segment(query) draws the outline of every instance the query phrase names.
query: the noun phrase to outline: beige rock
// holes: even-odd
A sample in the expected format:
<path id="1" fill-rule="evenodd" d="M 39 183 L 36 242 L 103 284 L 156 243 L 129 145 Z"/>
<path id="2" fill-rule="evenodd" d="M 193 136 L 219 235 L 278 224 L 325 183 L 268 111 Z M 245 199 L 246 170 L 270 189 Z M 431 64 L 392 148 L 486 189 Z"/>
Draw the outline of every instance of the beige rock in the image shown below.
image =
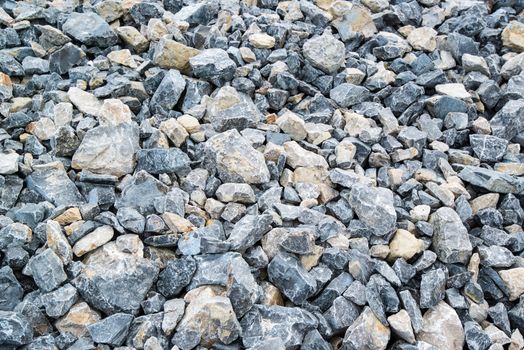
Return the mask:
<path id="1" fill-rule="evenodd" d="M 518 328 L 512 333 L 511 338 L 511 342 L 508 348 L 508 350 L 520 350 L 524 348 L 524 338 L 520 332 Z"/>
<path id="2" fill-rule="evenodd" d="M 348 348 L 353 349 L 362 349 L 385 350 L 387 347 L 390 337 L 390 331 L 389 327 L 384 326 L 373 313 L 369 307 L 365 307 L 363 312 L 360 315 L 347 330 L 344 337 L 344 343 L 349 345 Z"/>
<path id="3" fill-rule="evenodd" d="M 241 183 L 225 183 L 220 185 L 216 191 L 216 195 L 217 199 L 223 202 L 235 202 L 249 204 L 255 203 L 256 201 L 255 193 L 249 184 Z"/>
<path id="4" fill-rule="evenodd" d="M 411 219 L 415 222 L 422 221 L 426 221 L 428 220 L 431 209 L 429 205 L 417 205 L 410 211 L 410 215 Z"/>
<path id="5" fill-rule="evenodd" d="M 324 248 L 320 246 L 314 245 L 312 251 L 312 253 L 305 255 L 300 256 L 300 261 L 303 267 L 307 270 L 311 270 L 314 266 L 318 265 L 318 263 L 321 257 L 324 250 Z"/>
<path id="6" fill-rule="evenodd" d="M 71 103 L 65 102 L 61 102 L 57 104 L 56 104 L 54 108 L 54 112 L 53 119 L 54 123 L 57 128 L 61 126 L 68 125 L 69 125 L 72 120 L 73 112 L 73 106 Z"/>
<path id="7" fill-rule="evenodd" d="M 471 95 L 467 92 L 463 84 L 457 83 L 449 83 L 447 84 L 440 84 L 435 86 L 435 88 L 436 92 L 443 95 L 447 95 L 453 97 L 468 100 L 466 99 L 471 99 Z"/>
<path id="8" fill-rule="evenodd" d="M 265 49 L 269 49 L 274 47 L 275 45 L 275 38 L 265 33 L 254 33 L 249 36 L 249 43 L 255 47 L 256 48 Z"/>
<path id="9" fill-rule="evenodd" d="M 12 82 L 10 78 L 7 74 L 0 72 L 0 91 L 1 95 L 0 96 L 3 101 L 3 99 L 7 100 L 12 97 L 12 92 L 13 88 L 12 86 Z"/>
<path id="10" fill-rule="evenodd" d="M 174 337 L 176 338 L 178 332 L 194 332 L 200 339 L 200 345 L 207 347 L 211 347 L 217 343 L 229 344 L 238 338 L 241 332 L 240 325 L 237 320 L 230 301 L 227 297 L 221 296 L 208 296 L 200 294 L 191 300 L 187 306 L 183 317 L 177 327 Z"/>
<path id="11" fill-rule="evenodd" d="M 395 234 L 389 245 L 390 253 L 387 259 L 394 260 L 401 257 L 407 260 L 411 259 L 415 255 L 423 251 L 424 247 L 423 241 L 416 238 L 413 234 L 408 231 L 402 229 L 398 229 Z"/>
<path id="12" fill-rule="evenodd" d="M 499 274 L 502 279 L 510 292 L 509 300 L 513 301 L 519 298 L 520 295 L 524 293 L 524 266 L 515 268 L 504 270 L 499 271 Z"/>
<path id="13" fill-rule="evenodd" d="M 303 119 L 293 112 L 288 110 L 281 115 L 276 121 L 276 123 L 280 128 L 284 132 L 290 136 L 293 140 L 298 141 L 305 139 L 307 135 L 307 131 L 305 127 L 305 123 Z"/>
<path id="14" fill-rule="evenodd" d="M 57 321 L 55 324 L 56 328 L 62 333 L 68 332 L 72 334 L 77 337 L 88 335 L 87 326 L 95 323 L 99 321 L 101 317 L 96 311 L 92 310 L 86 302 L 81 302 L 72 306 L 68 313 Z"/>
<path id="15" fill-rule="evenodd" d="M 389 6 L 389 1 L 387 0 L 361 0 L 362 4 L 369 8 L 372 12 L 377 13 L 382 11 L 388 8 Z"/>
<path id="16" fill-rule="evenodd" d="M 106 225 L 98 228 L 93 231 L 80 239 L 73 247 L 73 252 L 76 256 L 80 257 L 89 252 L 92 251 L 108 242 L 113 238 L 114 232 L 112 226 Z"/>
<path id="17" fill-rule="evenodd" d="M 115 126 L 119 124 L 126 123 L 131 123 L 133 115 L 131 111 L 128 106 L 118 99 L 105 99 L 101 107 L 99 121 L 101 126 Z"/>
<path id="18" fill-rule="evenodd" d="M 51 139 L 54 135 L 56 130 L 54 122 L 50 118 L 44 117 L 36 121 L 29 123 L 26 127 L 26 131 L 37 137 L 41 141 L 45 141 Z"/>
<path id="19" fill-rule="evenodd" d="M 511 21 L 504 29 L 501 36 L 503 45 L 508 48 L 517 52 L 524 52 L 524 24 L 518 21 Z"/>
<path id="20" fill-rule="evenodd" d="M 298 167 L 313 167 L 317 166 L 319 167 L 328 168 L 328 165 L 324 157 L 310 151 L 308 151 L 301 147 L 297 142 L 293 141 L 288 142 L 284 143 L 284 148 L 286 152 L 287 157 L 286 161 L 289 166 L 294 169 Z"/>
<path id="21" fill-rule="evenodd" d="M 247 63 L 251 63 L 256 61 L 256 57 L 254 53 L 250 48 L 246 47 L 242 47 L 239 49 L 242 59 Z"/>
<path id="22" fill-rule="evenodd" d="M 343 114 L 346 123 L 344 130 L 352 137 L 358 137 L 363 130 L 371 127 L 369 119 L 357 113 L 351 112 L 347 112 Z"/>
<path id="23" fill-rule="evenodd" d="M 131 26 L 122 26 L 115 29 L 115 30 L 123 42 L 130 46 L 138 53 L 144 52 L 149 47 L 149 43 L 147 39 L 135 28 Z"/>
<path id="24" fill-rule="evenodd" d="M 190 221 L 174 213 L 166 212 L 161 215 L 166 224 L 173 233 L 187 233 L 192 231 L 196 228 Z"/>
<path id="25" fill-rule="evenodd" d="M 9 111 L 10 113 L 14 113 L 31 107 L 32 103 L 32 99 L 29 97 L 16 97 L 12 99 L 12 103 L 10 107 L 9 106 Z"/>
<path id="26" fill-rule="evenodd" d="M 343 169 L 349 168 L 353 162 L 356 151 L 356 146 L 348 139 L 343 139 L 335 148 L 335 153 L 337 166 Z"/>
<path id="27" fill-rule="evenodd" d="M 278 305 L 283 306 L 284 304 L 283 298 L 278 288 L 266 281 L 262 281 L 260 285 L 262 289 L 262 294 L 259 302 L 263 305 Z"/>
<path id="28" fill-rule="evenodd" d="M 441 300 L 433 309 L 429 309 L 423 316 L 423 329 L 418 333 L 417 338 L 419 341 L 423 341 L 432 345 L 439 349 L 454 350 L 462 350 L 464 342 L 464 331 L 462 325 L 458 316 L 454 309 Z"/>
<path id="29" fill-rule="evenodd" d="M 307 131 L 307 141 L 312 144 L 319 145 L 327 139 L 331 138 L 331 134 L 333 127 L 329 125 L 325 124 L 315 123 L 306 123 L 305 128 Z"/>
<path id="30" fill-rule="evenodd" d="M 61 259 L 64 265 L 68 265 L 73 259 L 73 255 L 71 247 L 61 228 L 59 223 L 56 221 L 48 220 L 46 224 L 46 242 L 48 247 L 53 250 L 56 255 Z"/>
<path id="31" fill-rule="evenodd" d="M 125 49 L 121 50 L 111 51 L 107 56 L 107 57 L 111 62 L 115 63 L 132 68 L 137 68 L 138 65 L 132 56 L 130 50 L 128 49 Z"/>
<path id="32" fill-rule="evenodd" d="M 491 127 L 489 122 L 486 118 L 482 117 L 479 117 L 474 121 L 472 126 L 475 133 L 480 134 L 485 134 L 487 135 L 491 133 Z"/>
<path id="33" fill-rule="evenodd" d="M 351 84 L 358 85 L 363 81 L 366 75 L 365 73 L 360 70 L 356 68 L 348 68 L 345 70 L 346 78 L 346 82 Z"/>
<path id="34" fill-rule="evenodd" d="M 407 39 L 410 45 L 416 50 L 422 50 L 430 52 L 434 51 L 436 48 L 436 37 L 438 33 L 434 29 L 427 27 L 419 27 L 421 28 L 416 28 L 412 30 L 410 34 L 408 35 Z"/>
<path id="35" fill-rule="evenodd" d="M 345 27 L 344 31 L 349 31 L 361 33 L 363 34 L 365 38 L 369 38 L 374 35 L 377 31 L 375 24 L 369 10 L 365 7 L 357 5 L 353 5 L 349 11 L 345 11 L 344 16 L 337 19 L 333 21 L 333 26 L 336 28 L 340 28 Z"/>
<path id="36" fill-rule="evenodd" d="M 184 128 L 189 134 L 193 134 L 199 132 L 201 129 L 200 123 L 199 123 L 198 119 L 190 115 L 185 114 L 187 115 L 183 115 L 176 120 L 184 127 Z"/>
<path id="37" fill-rule="evenodd" d="M 176 119 L 172 118 L 161 123 L 159 129 L 161 131 L 171 140 L 176 147 L 180 147 L 184 143 L 186 139 L 189 135 L 188 133 L 181 123 L 179 123 Z"/>
<path id="38" fill-rule="evenodd" d="M 470 205 L 472 210 L 472 214 L 475 215 L 482 209 L 489 208 L 496 208 L 498 202 L 500 197 L 500 194 L 496 193 L 489 193 L 477 197 L 470 201 Z"/>
<path id="39" fill-rule="evenodd" d="M 194 48 L 189 47 L 170 39 L 162 39 L 158 43 L 153 56 L 153 62 L 161 67 L 161 68 L 170 69 L 174 68 L 182 72 L 187 72 L 190 70 L 189 61 L 190 58 L 200 53 L 200 51 Z"/>
<path id="40" fill-rule="evenodd" d="M 79 208 L 74 207 L 66 210 L 61 214 L 54 218 L 54 221 L 58 222 L 60 225 L 64 226 L 83 219 L 82 218 Z"/>
<path id="41" fill-rule="evenodd" d="M 370 249 L 370 254 L 372 257 L 379 258 L 384 260 L 389 255 L 390 251 L 390 249 L 388 245 L 373 245 Z"/>
<path id="42" fill-rule="evenodd" d="M 15 152 L 0 152 L 0 174 L 2 175 L 6 175 L 13 174 L 17 172 L 18 172 L 18 161 L 19 155 Z"/>
<path id="43" fill-rule="evenodd" d="M 395 334 L 404 340 L 412 344 L 414 344 L 416 341 L 411 324 L 411 320 L 409 315 L 406 310 L 402 309 L 397 313 L 388 317 L 387 319 L 389 323 L 391 328 Z"/>
<path id="44" fill-rule="evenodd" d="M 511 162 L 509 163 L 499 163 L 495 164 L 494 169 L 495 170 L 499 172 L 505 173 L 509 175 L 517 176 L 521 176 L 524 175 L 524 164 L 519 162 Z"/>
<path id="45" fill-rule="evenodd" d="M 95 116 L 100 116 L 100 111 L 102 104 L 102 102 L 98 100 L 98 98 L 92 94 L 84 91 L 76 87 L 71 87 L 68 91 L 68 97 L 75 107 L 83 113 Z"/>

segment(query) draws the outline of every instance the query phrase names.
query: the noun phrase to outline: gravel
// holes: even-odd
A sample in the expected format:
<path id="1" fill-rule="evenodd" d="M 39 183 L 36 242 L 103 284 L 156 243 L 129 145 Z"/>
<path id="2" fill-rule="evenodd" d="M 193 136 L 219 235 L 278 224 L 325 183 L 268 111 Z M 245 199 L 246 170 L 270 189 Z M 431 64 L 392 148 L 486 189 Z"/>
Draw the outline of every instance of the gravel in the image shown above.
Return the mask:
<path id="1" fill-rule="evenodd" d="M 186 350 L 195 349 L 304 350 L 491 350 L 524 348 L 524 45 L 524 5 L 523 1 L 437 0 L 161 0 L 20 1 L 0 1 L 0 349 L 39 350 L 91 349 Z"/>

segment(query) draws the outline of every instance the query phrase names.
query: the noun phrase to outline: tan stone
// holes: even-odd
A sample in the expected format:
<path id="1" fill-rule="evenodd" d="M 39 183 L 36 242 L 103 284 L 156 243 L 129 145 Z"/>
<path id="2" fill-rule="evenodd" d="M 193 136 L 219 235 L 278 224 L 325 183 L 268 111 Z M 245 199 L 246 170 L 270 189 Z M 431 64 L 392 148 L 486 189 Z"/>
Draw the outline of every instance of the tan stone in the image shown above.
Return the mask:
<path id="1" fill-rule="evenodd" d="M 277 288 L 269 282 L 264 281 L 260 283 L 260 284 L 262 288 L 262 295 L 259 302 L 263 305 L 278 305 L 283 306 L 284 304 L 283 298 L 278 288 Z"/>
<path id="2" fill-rule="evenodd" d="M 509 300 L 513 301 L 519 298 L 520 295 L 524 293 L 524 266 L 515 268 L 504 270 L 499 271 L 499 275 L 504 282 L 510 292 Z"/>
<path id="3" fill-rule="evenodd" d="M 389 242 L 390 253 L 388 257 L 389 260 L 394 260 L 401 257 L 407 260 L 411 259 L 415 255 L 423 251 L 424 247 L 423 241 L 416 238 L 413 234 L 408 231 L 402 229 L 398 229 L 395 234 L 394 238 Z"/>
<path id="4" fill-rule="evenodd" d="M 144 52 L 149 47 L 149 43 L 147 39 L 135 28 L 131 26 L 122 26 L 115 29 L 117 33 L 124 43 L 130 46 L 138 53 Z"/>
<path id="5" fill-rule="evenodd" d="M 411 324 L 411 320 L 409 315 L 406 310 L 402 309 L 397 313 L 388 317 L 387 319 L 394 333 L 401 338 L 409 343 L 414 344 L 416 340 L 413 331 Z"/>
<path id="6" fill-rule="evenodd" d="M 170 69 L 174 68 L 182 72 L 187 72 L 190 70 L 189 61 L 190 58 L 200 53 L 198 49 L 193 48 L 169 39 L 161 39 L 157 45 L 153 58 L 153 62 L 160 66 L 161 68 Z"/>
<path id="7" fill-rule="evenodd" d="M 517 52 L 524 52 L 524 24 L 518 21 L 511 21 L 504 29 L 501 36 L 503 45 L 508 48 Z"/>
<path id="8" fill-rule="evenodd" d="M 421 28 L 416 28 L 412 30 L 410 34 L 408 35 L 407 39 L 410 45 L 416 50 L 422 50 L 430 52 L 436 50 L 436 37 L 438 33 L 434 29 L 427 27 L 419 27 Z"/>
<path id="9" fill-rule="evenodd" d="M 306 138 L 307 134 L 307 130 L 306 129 L 304 120 L 297 115 L 293 112 L 288 110 L 281 115 L 276 121 L 276 123 L 280 128 L 284 132 L 289 135 L 292 139 L 296 141 L 300 141 Z"/>
<path id="10" fill-rule="evenodd" d="M 190 221 L 186 219 L 181 216 L 174 213 L 167 212 L 161 215 L 166 224 L 170 229 L 174 233 L 185 233 L 193 231 L 195 227 Z"/>
<path id="11" fill-rule="evenodd" d="M 71 87 L 67 94 L 70 100 L 77 109 L 83 113 L 88 114 L 95 116 L 99 116 L 102 103 L 97 97 L 90 93 L 82 90 L 76 87 Z"/>
<path id="12" fill-rule="evenodd" d="M 472 210 L 472 214 L 475 215 L 482 209 L 489 208 L 496 208 L 498 202 L 500 197 L 500 194 L 496 193 L 490 193 L 483 195 L 479 196 L 469 202 L 470 205 Z"/>
<path id="13" fill-rule="evenodd" d="M 98 228 L 88 234 L 80 239 L 73 247 L 73 252 L 76 256 L 80 257 L 89 252 L 92 251 L 108 242 L 113 238 L 114 232 L 112 226 L 106 225 Z"/>
<path id="14" fill-rule="evenodd" d="M 265 49 L 269 49 L 274 47 L 275 45 L 275 38 L 265 33 L 254 33 L 249 36 L 249 43 L 255 47 L 256 48 Z"/>
<path id="15" fill-rule="evenodd" d="M 131 123 L 133 115 L 131 111 L 128 106 L 118 99 L 105 99 L 101 107 L 99 121 L 100 125 L 105 126 L 115 126 L 124 123 Z"/>
<path id="16" fill-rule="evenodd" d="M 436 92 L 443 95 L 447 95 L 453 97 L 465 100 L 471 99 L 471 95 L 467 92 L 463 84 L 459 83 L 449 83 L 445 84 L 440 84 L 435 86 L 435 88 Z"/>
<path id="17" fill-rule="evenodd" d="M 111 51 L 107 56 L 107 57 L 111 62 L 115 63 L 132 68 L 137 68 L 138 65 L 132 56 L 130 50 L 128 49 L 125 49 L 121 50 Z"/>
<path id="18" fill-rule="evenodd" d="M 239 49 L 242 59 L 247 63 L 251 63 L 256 61 L 256 57 L 254 53 L 250 48 L 246 47 L 242 47 Z"/>
<path id="19" fill-rule="evenodd" d="M 321 257 L 324 250 L 324 248 L 320 246 L 314 245 L 312 250 L 313 250 L 311 254 L 306 255 L 302 255 L 300 258 L 301 263 L 304 268 L 309 271 L 310 270 L 315 266 L 319 264 L 318 263 Z"/>
<path id="20" fill-rule="evenodd" d="M 60 225 L 64 226 L 83 219 L 82 218 L 79 208 L 74 207 L 66 210 L 61 214 L 54 218 L 54 221 L 58 222 Z"/>
<path id="21" fill-rule="evenodd" d="M 68 332 L 72 334 L 77 337 L 88 335 L 87 326 L 88 326 L 97 322 L 100 320 L 100 315 L 96 311 L 92 310 L 86 302 L 81 302 L 72 306 L 68 313 L 57 321 L 55 324 L 56 328 L 62 333 Z"/>
<path id="22" fill-rule="evenodd" d="M 16 97 L 12 99 L 12 103 L 9 109 L 9 113 L 14 113 L 31 107 L 32 103 L 32 99 L 29 97 Z"/>
<path id="23" fill-rule="evenodd" d="M 171 140 L 176 147 L 180 147 L 184 143 L 186 139 L 189 135 L 188 133 L 181 123 L 179 123 L 176 119 L 172 118 L 161 123 L 159 129 L 161 131 Z"/>
<path id="24" fill-rule="evenodd" d="M 199 132 L 201 129 L 200 123 L 199 123 L 198 119 L 192 116 L 185 114 L 187 115 L 183 115 L 176 120 L 186 129 L 186 130 L 189 134 L 193 134 Z"/>
<path id="25" fill-rule="evenodd" d="M 423 341 L 432 345 L 439 349 L 454 350 L 462 350 L 464 342 L 464 331 L 456 311 L 443 301 L 440 301 L 433 309 L 429 309 L 423 316 L 423 329 L 418 333 L 417 338 L 419 341 Z"/>

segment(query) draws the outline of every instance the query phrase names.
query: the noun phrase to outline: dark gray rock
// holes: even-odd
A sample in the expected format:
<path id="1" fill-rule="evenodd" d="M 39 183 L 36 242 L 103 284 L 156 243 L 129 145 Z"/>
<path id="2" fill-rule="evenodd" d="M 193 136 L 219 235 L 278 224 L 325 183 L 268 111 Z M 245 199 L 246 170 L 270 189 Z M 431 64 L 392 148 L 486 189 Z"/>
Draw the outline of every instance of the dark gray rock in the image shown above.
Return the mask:
<path id="1" fill-rule="evenodd" d="M 102 320 L 87 326 L 87 329 L 94 342 L 114 346 L 120 346 L 126 338 L 130 325 L 134 318 L 133 315 L 122 313 L 117 313 L 107 317 Z"/>
<path id="2" fill-rule="evenodd" d="M 271 228 L 270 224 L 272 223 L 273 219 L 271 215 L 265 213 L 261 215 L 246 215 L 235 224 L 227 240 L 230 245 L 232 250 L 243 251 L 257 243 Z"/>
<path id="3" fill-rule="evenodd" d="M 181 257 L 183 258 L 168 261 L 165 269 L 160 272 L 157 283 L 157 287 L 158 291 L 168 298 L 176 297 L 190 282 L 197 269 L 197 265 L 193 258 L 187 257 Z"/>
<path id="4" fill-rule="evenodd" d="M 176 148 L 170 148 L 166 149 L 162 148 L 156 148 L 154 149 L 141 149 L 136 153 L 137 163 L 136 170 L 144 170 L 151 174 L 174 173 L 180 176 L 185 176 L 191 171 L 189 156 L 181 150 Z"/>
<path id="5" fill-rule="evenodd" d="M 14 275 L 12 270 L 9 266 L 5 266 L 0 269 L 0 310 L 5 311 L 12 311 L 15 307 L 21 300 L 23 296 L 23 289 Z"/>
<path id="6" fill-rule="evenodd" d="M 280 253 L 274 257 L 268 266 L 268 276 L 270 281 L 288 298 L 296 305 L 300 305 L 315 293 L 317 288 L 314 278 L 305 270 L 297 259 L 290 255 Z"/>
<path id="7" fill-rule="evenodd" d="M 440 269 L 436 269 L 427 272 L 423 274 L 420 286 L 420 302 L 419 304 L 421 308 L 431 308 L 438 304 L 442 300 L 444 299 L 446 283 L 446 276 L 444 270 Z"/>
<path id="8" fill-rule="evenodd" d="M 45 307 L 46 314 L 51 317 L 57 318 L 66 314 L 72 306 L 76 303 L 78 299 L 78 295 L 77 290 L 73 286 L 68 283 L 61 287 L 51 292 L 41 295 L 42 302 Z"/>
<path id="9" fill-rule="evenodd" d="M 500 160 L 505 154 L 508 143 L 508 141 L 494 136 L 488 135 L 481 135 L 475 134 L 469 136 L 470 143 L 476 156 L 482 161 L 489 162 L 495 162 Z"/>
<path id="10" fill-rule="evenodd" d="M 314 315 L 306 310 L 294 307 L 286 307 L 274 305 L 255 305 L 242 319 L 240 323 L 242 330 L 242 341 L 244 346 L 248 348 L 255 345 L 264 339 L 275 337 L 280 338 L 284 343 L 287 348 L 297 347 L 301 345 L 305 334 L 310 331 L 317 328 L 318 322 Z"/>
<path id="11" fill-rule="evenodd" d="M 49 55 L 49 71 L 57 73 L 62 75 L 68 72 L 73 67 L 81 62 L 85 55 L 83 51 L 75 45 L 71 43 L 67 43 L 62 47 Z"/>
<path id="12" fill-rule="evenodd" d="M 524 130 L 524 102 L 523 98 L 518 100 L 511 100 L 504 105 L 495 115 L 490 121 L 491 131 L 492 129 L 492 135 L 506 140 L 510 140 Z"/>
<path id="13" fill-rule="evenodd" d="M 370 98 L 371 94 L 367 88 L 348 83 L 344 83 L 337 86 L 330 91 L 330 98 L 334 100 L 337 104 L 343 107 L 347 108 L 359 103 L 367 101 Z"/>
<path id="14" fill-rule="evenodd" d="M 399 88 L 392 93 L 385 101 L 386 103 L 391 109 L 395 114 L 400 114 L 403 112 L 421 96 L 424 94 L 424 89 L 413 82 L 408 82 L 408 83 Z"/>
<path id="15" fill-rule="evenodd" d="M 119 208 L 129 207 L 138 210 L 143 215 L 154 213 L 155 209 L 154 205 L 157 198 L 165 196 L 168 191 L 168 187 L 152 176 L 145 171 L 142 170 L 137 172 L 130 183 L 123 189 L 121 197 L 116 200 L 115 207 Z"/>
<path id="16" fill-rule="evenodd" d="M 199 54 L 190 58 L 189 63 L 191 67 L 193 75 L 197 77 L 208 81 L 218 86 L 222 86 L 226 82 L 232 80 L 235 72 L 236 66 L 235 62 L 229 58 L 229 56 L 226 51 L 218 48 L 214 48 L 210 49 L 206 49 Z"/>
<path id="17" fill-rule="evenodd" d="M 49 248 L 38 254 L 32 257 L 28 264 L 31 274 L 37 286 L 44 291 L 48 292 L 53 290 L 59 286 L 65 281 L 67 280 L 67 275 L 65 274 L 63 264 L 59 257 L 56 255 L 52 249 Z"/>
<path id="18" fill-rule="evenodd" d="M 177 103 L 179 99 L 184 91 L 186 84 L 185 80 L 178 70 L 174 70 L 172 69 L 167 72 L 155 92 L 150 101 L 150 107 L 153 112 L 167 115 Z"/>
<path id="19" fill-rule="evenodd" d="M 118 38 L 109 25 L 104 19 L 97 14 L 92 12 L 80 13 L 73 12 L 69 15 L 67 20 L 63 25 L 63 31 L 77 40 L 84 44 L 92 46 L 108 47 L 116 44 Z"/>
<path id="20" fill-rule="evenodd" d="M 10 76 L 23 76 L 24 74 L 24 70 L 22 66 L 16 59 L 9 55 L 4 53 L 0 53 L 0 72 L 2 72 Z"/>
<path id="21" fill-rule="evenodd" d="M 33 332 L 30 324 L 26 317 L 17 312 L 5 311 L 0 311 L 0 344 L 8 346 L 19 346 L 27 344 L 31 342 L 33 338 Z"/>
<path id="22" fill-rule="evenodd" d="M 469 321 L 464 323 L 464 331 L 465 339 L 469 349 L 474 350 L 486 350 L 490 347 L 492 342 L 490 338 L 478 323 L 474 321 Z"/>
<path id="23" fill-rule="evenodd" d="M 458 175 L 462 180 L 476 186 L 481 187 L 491 192 L 504 193 L 518 193 L 524 190 L 524 179 L 519 178 L 489 169 L 473 166 L 465 166 L 461 172 Z"/>
<path id="24" fill-rule="evenodd" d="M 117 214 L 117 218 L 119 222 L 126 230 L 139 234 L 144 232 L 145 224 L 146 220 L 136 209 L 127 207 L 123 207 L 118 209 Z"/>
<path id="25" fill-rule="evenodd" d="M 56 205 L 66 205 L 82 203 L 85 201 L 84 200 L 74 183 L 69 179 L 61 162 L 53 162 L 45 164 L 33 166 L 33 171 L 27 178 L 27 187 L 35 191 L 48 201 Z"/>

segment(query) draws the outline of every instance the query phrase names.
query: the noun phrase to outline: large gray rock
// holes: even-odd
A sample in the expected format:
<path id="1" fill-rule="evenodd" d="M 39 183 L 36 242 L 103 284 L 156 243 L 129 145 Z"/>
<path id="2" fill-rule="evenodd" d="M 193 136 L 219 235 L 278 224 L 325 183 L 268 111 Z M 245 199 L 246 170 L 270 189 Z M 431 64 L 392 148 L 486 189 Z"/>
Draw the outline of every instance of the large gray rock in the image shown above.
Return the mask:
<path id="1" fill-rule="evenodd" d="M 130 325 L 134 318 L 133 315 L 122 313 L 116 313 L 97 322 L 87 326 L 87 329 L 94 342 L 114 346 L 118 346 L 122 344 L 126 338 Z"/>
<path id="2" fill-rule="evenodd" d="M 433 247 L 439 259 L 445 263 L 466 263 L 471 255 L 472 251 L 472 247 L 467 230 L 464 226 L 459 216 L 453 209 L 446 207 L 442 207 L 431 215 L 430 222 L 433 226 Z"/>
<path id="3" fill-rule="evenodd" d="M 191 170 L 189 156 L 181 150 L 177 148 L 170 148 L 166 149 L 162 148 L 156 148 L 152 149 L 142 149 L 138 151 L 136 155 L 137 161 L 137 170 L 144 170 L 151 174 L 174 173 L 180 176 L 186 176 Z"/>
<path id="4" fill-rule="evenodd" d="M 109 25 L 104 19 L 94 12 L 78 13 L 74 12 L 69 15 L 67 20 L 63 25 L 63 31 L 67 34 L 73 37 L 84 44 L 92 46 L 108 47 L 117 43 L 118 38 Z"/>
<path id="5" fill-rule="evenodd" d="M 229 130 L 212 137 L 206 143 L 206 152 L 210 161 L 217 167 L 218 175 L 223 182 L 244 182 L 250 184 L 259 184 L 268 182 L 270 177 L 263 155 L 252 147 L 248 140 L 241 136 L 237 130 Z"/>
<path id="6" fill-rule="evenodd" d="M 331 74 L 335 72 L 344 65 L 345 57 L 345 48 L 343 43 L 330 34 L 323 34 L 325 35 L 315 37 L 306 41 L 303 46 L 303 54 L 310 64 L 315 67 L 320 69 L 326 73 Z"/>
<path id="7" fill-rule="evenodd" d="M 120 198 L 117 199 L 115 206 L 117 209 L 125 207 L 133 208 L 139 211 L 142 215 L 154 213 L 155 211 L 155 202 L 168 193 L 169 187 L 164 184 L 142 169 L 136 173 L 133 178 L 123 190 Z"/>
<path id="8" fill-rule="evenodd" d="M 116 126 L 100 126 L 88 131 L 82 141 L 72 158 L 72 167 L 76 169 L 88 170 L 94 173 L 113 175 L 119 177 L 133 172 L 135 165 L 135 154 L 139 148 L 139 131 L 137 125 L 124 123 Z"/>
<path id="9" fill-rule="evenodd" d="M 227 288 L 227 294 L 231 300 L 234 300 L 233 307 L 237 316 L 240 318 L 249 310 L 258 299 L 260 295 L 260 289 L 254 277 L 251 273 L 249 266 L 239 253 L 228 252 L 223 254 L 211 254 L 195 257 L 197 264 L 197 269 L 190 283 L 186 288 L 189 290 L 206 285 L 219 285 Z"/>
<path id="10" fill-rule="evenodd" d="M 393 231 L 396 224 L 397 215 L 393 205 L 393 193 L 389 189 L 377 187 L 372 187 L 361 184 L 355 184 L 350 191 L 349 202 L 352 208 L 361 220 L 372 229 L 377 236 L 383 236 Z"/>
<path id="11" fill-rule="evenodd" d="M 57 206 L 75 204 L 84 202 L 84 200 L 74 183 L 70 179 L 65 171 L 63 164 L 57 161 L 55 162 L 33 166 L 33 171 L 27 178 L 27 187 L 35 191 L 48 201 Z"/>
<path id="12" fill-rule="evenodd" d="M 8 346 L 19 346 L 27 344 L 31 342 L 33 338 L 33 331 L 27 318 L 18 312 L 0 311 L 0 344 Z"/>
<path id="13" fill-rule="evenodd" d="M 500 160 L 505 154 L 508 143 L 508 141 L 494 136 L 488 135 L 482 135 L 474 134 L 469 137 L 471 145 L 476 156 L 482 161 L 491 162 L 495 162 Z"/>
<path id="14" fill-rule="evenodd" d="M 38 254 L 32 257 L 28 264 L 31 274 L 37 286 L 44 291 L 48 292 L 53 290 L 59 286 L 65 281 L 68 280 L 64 270 L 63 264 L 59 257 L 49 248 Z"/>
<path id="15" fill-rule="evenodd" d="M 219 89 L 213 97 L 207 103 L 207 117 L 213 126 L 214 129 L 220 132 L 232 129 L 242 130 L 246 128 L 255 127 L 262 120 L 262 115 L 249 96 L 243 93 L 238 92 L 234 87 L 226 86 Z"/>
<path id="16" fill-rule="evenodd" d="M 119 249 L 117 243 L 109 242 L 90 254 L 84 261 L 84 265 L 76 278 L 71 281 L 83 298 L 91 305 L 107 314 L 111 314 L 119 312 L 130 312 L 138 310 L 142 301 L 153 284 L 160 269 L 148 259 L 143 258 L 142 249 L 130 254 Z"/>
<path id="17" fill-rule="evenodd" d="M 297 347 L 301 345 L 304 337 L 307 332 L 317 328 L 318 322 L 316 318 L 309 312 L 300 308 L 290 307 L 286 307 L 275 305 L 255 305 L 244 317 L 240 322 L 242 329 L 242 342 L 245 347 L 249 348 L 266 339 L 271 338 L 280 338 L 284 343 L 287 349 Z"/>
<path id="18" fill-rule="evenodd" d="M 177 103 L 185 88 L 186 83 L 184 77 L 176 70 L 169 70 L 165 75 L 151 99 L 150 103 L 151 109 L 154 113 L 167 114 L 170 112 Z"/>
<path id="19" fill-rule="evenodd" d="M 12 270 L 9 266 L 5 266 L 0 269 L 0 310 L 7 311 L 12 311 L 18 303 L 19 303 L 23 296 L 23 290 L 20 284 L 14 275 Z"/>
<path id="20" fill-rule="evenodd" d="M 524 190 L 524 179 L 516 177 L 493 170 L 481 167 L 471 166 L 465 166 L 462 171 L 458 175 L 462 180 L 476 186 L 481 187 L 491 192 L 504 193 L 512 193 L 516 194 Z"/>
<path id="21" fill-rule="evenodd" d="M 519 133 L 524 130 L 524 102 L 523 98 L 518 100 L 511 100 L 504 105 L 495 115 L 490 121 L 491 131 L 492 129 L 492 135 L 503 139 L 510 140 Z"/>
<path id="22" fill-rule="evenodd" d="M 300 305 L 303 303 L 317 291 L 316 279 L 306 271 L 299 261 L 294 257 L 290 255 L 280 253 L 274 257 L 268 266 L 268 278 L 282 293 L 296 305 Z"/>
<path id="23" fill-rule="evenodd" d="M 211 48 L 205 50 L 189 59 L 189 63 L 192 70 L 193 75 L 199 78 L 209 81 L 218 86 L 222 86 L 226 82 L 230 81 L 233 77 L 235 72 L 236 66 L 235 62 L 229 58 L 229 56 L 226 51 L 218 48 Z"/>

